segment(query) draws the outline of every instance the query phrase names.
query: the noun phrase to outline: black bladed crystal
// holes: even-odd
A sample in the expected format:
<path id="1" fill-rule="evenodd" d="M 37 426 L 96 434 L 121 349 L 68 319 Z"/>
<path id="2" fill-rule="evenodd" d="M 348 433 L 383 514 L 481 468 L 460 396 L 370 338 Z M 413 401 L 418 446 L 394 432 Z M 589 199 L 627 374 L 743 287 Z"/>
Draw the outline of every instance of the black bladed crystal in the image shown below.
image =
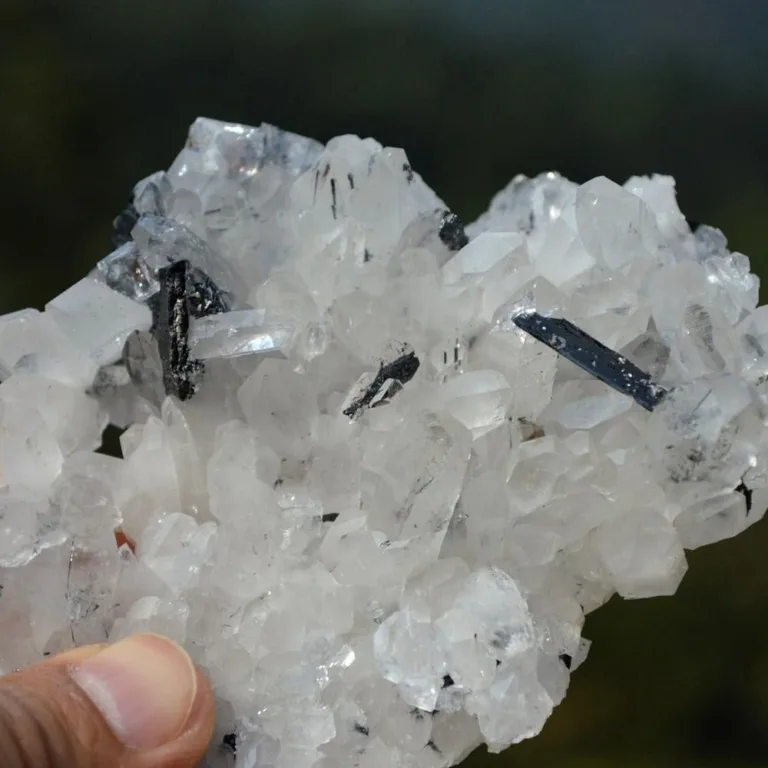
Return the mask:
<path id="1" fill-rule="evenodd" d="M 188 260 L 179 260 L 160 270 L 158 275 L 160 290 L 149 302 L 153 315 L 152 335 L 156 341 L 162 368 L 162 382 L 165 393 L 186 401 L 194 394 L 204 371 L 204 362 L 191 358 L 189 346 L 189 331 L 191 319 L 227 312 L 231 309 L 230 295 L 221 289 L 202 269 L 192 266 Z M 130 371 L 133 378 L 138 384 L 141 379 L 141 370 L 146 366 L 144 361 Z M 139 351 L 139 347 L 134 343 L 132 350 Z"/>
<path id="2" fill-rule="evenodd" d="M 159 274 L 160 282 L 160 290 L 157 303 L 157 315 L 153 331 L 158 344 L 163 370 L 163 381 L 166 394 L 175 396 L 182 400 L 188 400 L 195 392 L 195 382 L 201 372 L 202 364 L 190 358 L 188 339 L 190 311 L 187 295 L 188 283 L 189 261 L 180 260 L 161 270 Z"/>
<path id="3" fill-rule="evenodd" d="M 666 390 L 653 382 L 649 374 L 641 370 L 625 357 L 607 347 L 566 319 L 545 317 L 536 312 L 527 311 L 512 317 L 514 324 L 585 371 L 618 391 L 631 397 L 646 410 L 652 411 L 666 395 Z"/>
<path id="4" fill-rule="evenodd" d="M 376 376 L 362 395 L 354 400 L 343 412 L 346 416 L 353 418 L 360 411 L 370 405 L 386 381 L 391 379 L 403 385 L 412 379 L 420 367 L 420 362 L 415 352 L 411 351 L 386 364 L 382 363 Z"/>

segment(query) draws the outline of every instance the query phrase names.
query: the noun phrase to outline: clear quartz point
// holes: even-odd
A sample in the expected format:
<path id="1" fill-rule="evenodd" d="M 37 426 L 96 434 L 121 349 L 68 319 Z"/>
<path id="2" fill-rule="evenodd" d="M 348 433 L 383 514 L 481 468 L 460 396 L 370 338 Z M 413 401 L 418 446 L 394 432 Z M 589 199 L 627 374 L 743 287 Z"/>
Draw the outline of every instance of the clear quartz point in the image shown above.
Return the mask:
<path id="1" fill-rule="evenodd" d="M 120 247 L 100 261 L 97 265 L 95 276 L 101 277 L 110 288 L 136 301 L 144 302 L 159 290 L 159 285 L 155 271 L 150 268 L 141 256 L 135 242 L 129 242 Z"/>
<path id="2" fill-rule="evenodd" d="M 280 353 L 291 339 L 293 328 L 292 324 L 276 321 L 267 322 L 265 310 L 243 310 L 214 315 L 193 320 L 190 327 L 189 339 L 191 352 L 199 359 L 222 358 L 230 358 L 256 354 Z"/>

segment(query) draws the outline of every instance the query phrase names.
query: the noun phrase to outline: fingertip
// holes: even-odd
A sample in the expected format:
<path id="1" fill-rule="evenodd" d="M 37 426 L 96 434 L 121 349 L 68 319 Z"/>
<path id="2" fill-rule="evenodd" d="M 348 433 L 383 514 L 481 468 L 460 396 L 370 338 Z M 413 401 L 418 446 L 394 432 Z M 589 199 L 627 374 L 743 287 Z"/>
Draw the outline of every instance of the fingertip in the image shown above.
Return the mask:
<path id="1" fill-rule="evenodd" d="M 197 693 L 186 724 L 179 736 L 172 741 L 153 750 L 134 754 L 135 761 L 131 763 L 131 755 L 127 757 L 126 768 L 155 768 L 187 768 L 198 765 L 207 751 L 213 735 L 215 724 L 215 698 L 210 683 L 202 670 L 196 667 L 197 683 Z"/>
<path id="2" fill-rule="evenodd" d="M 170 742 L 182 732 L 197 699 L 197 672 L 189 656 L 178 644 L 158 635 L 133 635 L 72 666 L 72 677 L 95 705 L 120 741 L 127 747 L 137 749 L 152 749 Z"/>
<path id="3" fill-rule="evenodd" d="M 170 640 L 154 635 L 138 635 L 110 646 L 90 646 L 69 651 L 0 679 L 0 765 L 34 765 L 40 768 L 119 765 L 123 768 L 191 768 L 199 764 L 207 751 L 214 727 L 215 699 L 206 675 L 193 664 L 184 650 Z"/>

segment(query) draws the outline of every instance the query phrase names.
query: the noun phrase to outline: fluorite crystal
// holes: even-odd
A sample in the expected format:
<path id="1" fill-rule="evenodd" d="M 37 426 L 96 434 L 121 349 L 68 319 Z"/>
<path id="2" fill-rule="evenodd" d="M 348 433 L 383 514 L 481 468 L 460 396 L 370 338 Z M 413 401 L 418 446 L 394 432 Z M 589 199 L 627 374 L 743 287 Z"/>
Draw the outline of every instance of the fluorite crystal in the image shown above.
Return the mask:
<path id="1" fill-rule="evenodd" d="M 686 569 L 684 550 L 733 536 L 761 518 L 768 504 L 768 308 L 757 308 L 758 280 L 717 229 L 689 225 L 677 207 L 672 178 L 633 177 L 623 187 L 601 177 L 579 187 L 555 174 L 515 178 L 467 230 L 411 167 L 403 151 L 347 135 L 322 145 L 266 125 L 256 128 L 199 119 L 171 169 L 142 181 L 115 225 L 114 251 L 41 313 L 29 308 L 0 318 L 0 672 L 6 672 L 63 649 L 149 630 L 175 637 L 209 673 L 219 700 L 217 733 L 205 765 L 271 768 L 437 768 L 454 764 L 484 741 L 494 752 L 539 733 L 589 648 L 581 633 L 584 617 L 614 594 L 635 598 L 674 593 Z M 96 453 L 108 421 L 123 429 L 121 459 Z"/>

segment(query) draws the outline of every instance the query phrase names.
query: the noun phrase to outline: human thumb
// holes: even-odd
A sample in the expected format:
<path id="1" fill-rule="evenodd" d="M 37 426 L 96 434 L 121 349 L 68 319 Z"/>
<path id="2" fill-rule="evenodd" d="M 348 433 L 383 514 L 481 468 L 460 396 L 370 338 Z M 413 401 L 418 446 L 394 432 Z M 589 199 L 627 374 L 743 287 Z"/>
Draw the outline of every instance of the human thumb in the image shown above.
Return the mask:
<path id="1" fill-rule="evenodd" d="M 0 767 L 5 768 L 193 768 L 203 757 L 213 730 L 214 704 L 210 686 L 182 648 L 166 638 L 148 634 L 130 637 L 110 646 L 91 646 L 71 651 L 36 665 L 0 678 Z"/>

